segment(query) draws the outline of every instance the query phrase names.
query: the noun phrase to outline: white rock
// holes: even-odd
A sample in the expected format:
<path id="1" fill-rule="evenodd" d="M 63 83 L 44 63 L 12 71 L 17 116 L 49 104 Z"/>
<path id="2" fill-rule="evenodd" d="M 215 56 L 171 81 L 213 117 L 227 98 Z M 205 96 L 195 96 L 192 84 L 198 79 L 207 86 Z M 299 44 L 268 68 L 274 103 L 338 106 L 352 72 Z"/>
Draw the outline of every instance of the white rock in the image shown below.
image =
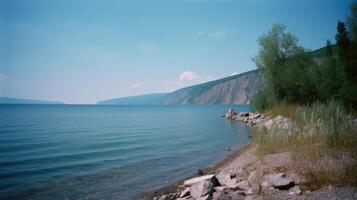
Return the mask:
<path id="1" fill-rule="evenodd" d="M 299 189 L 301 188 L 297 185 L 289 189 L 289 194 L 294 195 L 299 195 L 303 192 Z"/>
<path id="2" fill-rule="evenodd" d="M 218 191 L 222 191 L 226 189 L 228 187 L 226 186 L 219 186 L 215 187 L 215 190 Z"/>
<path id="3" fill-rule="evenodd" d="M 184 181 L 184 185 L 189 186 L 190 186 L 198 182 L 200 182 L 204 180 L 210 180 L 215 179 L 215 175 L 213 174 L 209 175 L 208 175 L 197 177 L 192 178 L 188 180 Z"/>
<path id="4" fill-rule="evenodd" d="M 272 128 L 274 122 L 273 119 L 272 119 L 265 121 L 263 125 L 263 127 L 264 127 L 269 130 L 270 129 Z"/>
<path id="5" fill-rule="evenodd" d="M 217 173 L 216 178 L 221 185 L 225 185 L 228 186 L 236 183 L 237 182 L 236 179 L 233 178 L 232 180 L 233 175 L 230 173 L 226 172 L 222 172 L 218 174 Z"/>
<path id="6" fill-rule="evenodd" d="M 190 195 L 190 188 L 187 188 L 185 189 L 181 192 L 179 197 L 181 197 L 179 198 L 185 197 Z"/>
<path id="7" fill-rule="evenodd" d="M 279 174 L 275 174 L 268 176 L 269 181 L 273 187 L 280 189 L 286 189 L 293 186 L 294 184 L 294 180 L 286 175 L 285 173 L 277 173 Z"/>
<path id="8" fill-rule="evenodd" d="M 208 194 L 211 194 L 214 190 L 214 184 L 209 180 L 204 180 L 200 182 L 198 182 L 194 184 L 190 187 L 190 195 L 195 198 L 203 197 L 204 196 Z"/>
<path id="9" fill-rule="evenodd" d="M 212 195 L 210 194 L 208 194 L 202 197 L 197 198 L 194 200 L 211 200 L 212 199 Z"/>
<path id="10" fill-rule="evenodd" d="M 263 176 L 263 172 L 259 170 L 257 170 L 253 171 L 249 176 L 248 179 L 247 179 L 251 186 L 252 184 L 252 186 L 255 185 L 259 184 L 259 181 L 262 176 Z"/>
<path id="11" fill-rule="evenodd" d="M 245 195 L 248 195 L 259 194 L 260 190 L 260 186 L 259 185 L 255 185 L 249 189 L 245 192 Z"/>
<path id="12" fill-rule="evenodd" d="M 241 181 L 237 183 L 237 186 L 239 189 L 246 190 L 250 189 L 251 187 L 248 181 Z"/>

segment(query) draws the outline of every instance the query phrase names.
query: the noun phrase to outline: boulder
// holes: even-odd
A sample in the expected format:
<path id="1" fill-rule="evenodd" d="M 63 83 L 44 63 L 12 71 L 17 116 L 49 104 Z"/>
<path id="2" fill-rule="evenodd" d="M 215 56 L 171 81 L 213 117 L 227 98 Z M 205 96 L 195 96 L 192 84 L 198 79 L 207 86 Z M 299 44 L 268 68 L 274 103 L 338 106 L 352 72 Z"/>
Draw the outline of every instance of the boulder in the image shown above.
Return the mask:
<path id="1" fill-rule="evenodd" d="M 260 170 L 256 170 L 254 171 L 249 175 L 248 179 L 247 179 L 250 184 L 250 185 L 254 186 L 255 185 L 259 185 L 260 178 L 263 176 L 263 172 Z"/>
<path id="2" fill-rule="evenodd" d="M 251 187 L 248 181 L 243 180 L 243 181 L 238 182 L 236 185 L 239 189 L 243 190 L 247 190 Z"/>
<path id="3" fill-rule="evenodd" d="M 241 177 L 245 177 L 249 175 L 249 172 L 243 167 L 239 167 L 241 168 L 237 168 L 236 171 L 237 176 Z"/>
<path id="4" fill-rule="evenodd" d="M 228 114 L 235 115 L 238 113 L 232 108 L 231 107 L 228 111 Z"/>
<path id="5" fill-rule="evenodd" d="M 280 189 L 282 190 L 292 188 L 290 187 L 294 186 L 294 180 L 286 175 L 285 173 L 280 173 L 276 174 L 268 175 L 267 178 L 268 180 L 274 188 Z"/>
<path id="6" fill-rule="evenodd" d="M 190 195 L 190 188 L 187 188 L 185 189 L 181 192 L 179 197 L 181 197 L 179 198 L 185 197 Z"/>
<path id="7" fill-rule="evenodd" d="M 228 186 L 234 184 L 237 182 L 236 179 L 232 178 L 234 177 L 234 175 L 228 172 L 222 172 L 216 175 L 216 179 L 217 179 L 220 185 L 223 185 Z"/>
<path id="8" fill-rule="evenodd" d="M 299 184 L 306 183 L 307 181 L 304 176 L 301 175 L 296 173 L 289 174 L 289 176 L 294 180 L 294 184 Z"/>
<path id="9" fill-rule="evenodd" d="M 190 187 L 190 195 L 195 198 L 203 197 L 207 195 L 212 193 L 214 190 L 214 184 L 209 180 L 205 180 L 198 182 L 194 184 Z"/>
<path id="10" fill-rule="evenodd" d="M 245 196 L 244 197 L 244 192 L 241 190 L 226 190 L 224 191 L 214 192 L 213 195 L 213 200 L 244 200 Z"/>
<path id="11" fill-rule="evenodd" d="M 202 197 L 197 198 L 194 200 L 211 200 L 212 199 L 212 195 L 210 194 L 208 194 Z"/>
<path id="12" fill-rule="evenodd" d="M 206 175 L 192 178 L 188 180 L 184 181 L 184 185 L 189 186 L 190 186 L 198 182 L 200 182 L 204 180 L 209 180 L 214 183 L 216 184 L 217 183 L 217 179 L 216 179 L 214 174 L 209 174 L 211 175 Z"/>
<path id="13" fill-rule="evenodd" d="M 217 186 L 216 188 L 215 186 L 215 191 L 223 191 L 228 187 L 226 186 Z"/>
<path id="14" fill-rule="evenodd" d="M 261 117 L 261 114 L 257 113 L 253 115 L 253 119 L 257 119 Z"/>
<path id="15" fill-rule="evenodd" d="M 165 195 L 163 195 L 158 199 L 161 200 L 167 200 L 169 198 Z"/>
<path id="16" fill-rule="evenodd" d="M 254 185 L 254 186 L 248 189 L 245 193 L 245 195 L 250 195 L 259 194 L 260 190 L 260 186 L 258 185 Z"/>
<path id="17" fill-rule="evenodd" d="M 295 185 L 295 186 L 289 189 L 289 194 L 294 195 L 299 195 L 303 192 L 299 189 L 301 188 L 297 185 Z"/>
<path id="18" fill-rule="evenodd" d="M 261 189 L 264 190 L 269 190 L 273 189 L 268 181 L 264 181 L 261 185 Z"/>
<path id="19" fill-rule="evenodd" d="M 271 129 L 274 123 L 273 119 L 270 119 L 268 120 L 263 123 L 263 127 L 264 127 L 269 130 L 270 129 Z"/>
<path id="20" fill-rule="evenodd" d="M 225 117 L 228 119 L 232 119 L 237 117 L 234 117 L 238 114 L 237 113 L 234 109 L 230 108 L 232 109 L 229 109 L 227 113 L 226 112 Z"/>

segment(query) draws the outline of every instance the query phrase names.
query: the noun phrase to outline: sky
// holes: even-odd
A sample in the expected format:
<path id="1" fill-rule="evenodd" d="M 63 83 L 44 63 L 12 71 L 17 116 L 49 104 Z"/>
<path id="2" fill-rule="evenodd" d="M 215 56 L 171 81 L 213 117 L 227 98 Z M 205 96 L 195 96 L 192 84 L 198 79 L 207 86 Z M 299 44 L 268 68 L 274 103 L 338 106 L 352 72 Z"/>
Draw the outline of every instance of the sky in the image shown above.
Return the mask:
<path id="1" fill-rule="evenodd" d="M 235 0 L 103 0 L 64 0 L 60 1 L 40 0 L 0 0 L 0 96 L 61 101 L 72 104 L 91 104 L 104 99 L 160 92 L 170 92 L 183 87 L 208 81 L 255 69 L 257 69 L 252 59 L 257 53 L 259 48 L 257 41 L 258 37 L 269 30 L 274 23 L 281 23 L 287 25 L 287 30 L 299 38 L 299 43 L 310 50 L 317 49 L 325 45 L 327 38 L 334 42 L 337 20 L 345 20 L 351 0 Z"/>

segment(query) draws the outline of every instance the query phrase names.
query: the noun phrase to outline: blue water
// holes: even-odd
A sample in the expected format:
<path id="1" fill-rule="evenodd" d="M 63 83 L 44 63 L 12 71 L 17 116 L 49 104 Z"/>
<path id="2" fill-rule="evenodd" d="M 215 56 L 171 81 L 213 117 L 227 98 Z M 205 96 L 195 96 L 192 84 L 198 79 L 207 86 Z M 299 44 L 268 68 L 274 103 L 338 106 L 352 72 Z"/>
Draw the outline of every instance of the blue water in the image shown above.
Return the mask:
<path id="1" fill-rule="evenodd" d="M 225 148 L 229 146 L 237 147 L 249 141 L 249 129 L 242 123 L 229 121 L 221 117 L 231 106 L 114 106 L 84 105 L 0 105 L 0 199 L 127 199 L 143 192 L 158 188 L 195 173 L 197 169 L 206 167 L 227 154 Z M 250 106 L 234 106 L 238 111 L 248 111 Z"/>

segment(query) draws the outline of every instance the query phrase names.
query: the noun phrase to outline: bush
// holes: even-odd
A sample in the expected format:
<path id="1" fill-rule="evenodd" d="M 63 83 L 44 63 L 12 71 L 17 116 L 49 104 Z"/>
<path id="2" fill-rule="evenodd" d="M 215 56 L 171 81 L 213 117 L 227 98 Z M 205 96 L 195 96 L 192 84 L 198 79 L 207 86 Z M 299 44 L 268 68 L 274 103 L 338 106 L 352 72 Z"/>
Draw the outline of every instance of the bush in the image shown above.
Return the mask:
<path id="1" fill-rule="evenodd" d="M 253 129 L 253 144 L 256 144 L 258 148 L 258 154 L 262 156 L 273 153 L 286 152 L 292 152 L 295 159 L 294 167 L 296 171 L 302 172 L 308 179 L 307 186 L 319 187 L 323 185 L 333 184 L 342 185 L 357 184 L 357 169 L 356 165 L 357 157 L 357 130 L 352 124 L 352 117 L 344 108 L 342 102 L 330 101 L 325 104 L 319 103 L 314 103 L 308 106 L 295 107 L 295 112 L 291 118 L 294 124 L 292 130 L 286 130 L 275 128 L 269 130 L 263 129 Z M 270 112 L 274 113 L 277 109 L 279 113 L 291 113 L 293 106 L 279 106 L 273 108 Z"/>

